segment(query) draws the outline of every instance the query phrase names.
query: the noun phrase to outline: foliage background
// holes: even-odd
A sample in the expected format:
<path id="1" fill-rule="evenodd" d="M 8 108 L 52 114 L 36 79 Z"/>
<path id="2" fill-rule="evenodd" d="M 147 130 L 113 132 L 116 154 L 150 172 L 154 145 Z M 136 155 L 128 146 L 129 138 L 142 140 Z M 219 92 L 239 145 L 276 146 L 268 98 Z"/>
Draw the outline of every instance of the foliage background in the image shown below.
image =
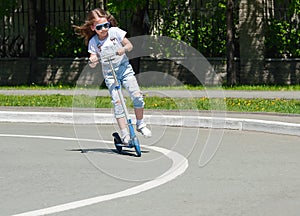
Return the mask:
<path id="1" fill-rule="evenodd" d="M 300 58 L 300 24 L 299 26 L 300 20 L 300 0 L 291 0 L 286 12 L 285 20 L 279 14 L 275 14 L 268 19 L 266 30 L 266 38 L 265 42 L 266 46 L 266 57 L 273 58 L 273 57 L 278 58 Z M 286 1 L 280 0 L 278 4 L 283 4 Z"/>
<path id="2" fill-rule="evenodd" d="M 181 40 L 192 46 L 201 52 L 205 57 L 226 57 L 226 6 L 227 0 L 204 1 L 178 0 L 109 0 L 105 6 L 118 20 L 121 26 L 130 32 L 130 28 L 137 26 L 133 21 L 134 16 L 139 16 L 138 19 L 143 20 L 142 24 L 147 26 L 146 34 L 161 35 Z M 300 58 L 300 0 L 279 0 L 274 2 L 277 9 L 267 17 L 265 32 L 266 57 L 271 58 Z M 85 21 L 82 17 L 79 19 L 73 19 L 72 23 L 67 22 L 56 25 L 46 24 L 44 30 L 46 39 L 44 49 L 40 56 L 43 57 L 76 57 L 87 56 L 86 49 L 81 39 L 75 37 L 74 32 L 71 26 L 74 23 L 79 25 Z M 20 7 L 20 0 L 0 0 L 0 19 L 7 20 L 11 13 Z M 239 1 L 236 1 L 234 6 L 234 22 L 235 44 L 236 50 L 235 57 L 239 57 L 238 50 L 238 41 L 239 37 L 238 26 L 238 7 Z M 23 53 L 12 53 L 10 57 L 27 55 Z M 0 45 L 2 46 L 13 47 L 13 44 Z M 12 43 L 16 43 L 16 40 L 12 39 Z M 2 38 L 3 42 L 8 38 Z M 135 36 L 134 33 L 130 36 Z"/>

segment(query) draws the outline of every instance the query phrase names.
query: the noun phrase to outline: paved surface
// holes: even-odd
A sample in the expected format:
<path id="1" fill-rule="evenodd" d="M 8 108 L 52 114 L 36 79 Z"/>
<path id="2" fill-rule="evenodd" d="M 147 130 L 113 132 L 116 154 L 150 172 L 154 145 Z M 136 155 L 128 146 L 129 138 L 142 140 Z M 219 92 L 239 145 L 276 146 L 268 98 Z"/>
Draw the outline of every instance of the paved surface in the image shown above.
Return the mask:
<path id="1" fill-rule="evenodd" d="M 298 215 L 300 210 L 300 175 L 299 170 L 300 162 L 299 151 L 300 153 L 299 137 L 256 132 L 249 132 L 234 130 L 224 130 L 152 126 L 155 137 L 149 139 L 139 138 L 142 144 L 142 158 L 133 157 L 134 152 L 130 149 L 123 155 L 116 154 L 112 143 L 111 132 L 115 130 L 114 126 L 100 125 L 43 124 L 29 123 L 0 123 L 0 151 L 1 155 L 0 172 L 0 203 L 1 215 L 10 215 L 22 213 L 29 213 L 24 215 L 40 215 L 42 212 L 31 212 L 37 210 L 49 213 L 55 206 L 56 212 L 51 215 L 88 215 L 92 216 L 105 215 L 141 215 L 176 216 L 189 215 L 193 216 L 206 215 L 210 216 L 221 215 Z M 199 161 L 209 139 L 213 139 L 221 134 L 222 136 L 217 151 L 205 166 L 200 166 Z M 173 158 L 173 152 L 177 153 L 188 160 L 188 167 L 178 176 L 171 175 L 177 172 L 184 161 L 180 158 Z M 172 152 L 166 154 L 147 147 L 159 147 Z M 175 164 L 174 172 L 167 172 Z M 149 185 L 157 184 L 152 188 L 148 189 Z M 156 178 L 164 173 L 164 178 Z"/>

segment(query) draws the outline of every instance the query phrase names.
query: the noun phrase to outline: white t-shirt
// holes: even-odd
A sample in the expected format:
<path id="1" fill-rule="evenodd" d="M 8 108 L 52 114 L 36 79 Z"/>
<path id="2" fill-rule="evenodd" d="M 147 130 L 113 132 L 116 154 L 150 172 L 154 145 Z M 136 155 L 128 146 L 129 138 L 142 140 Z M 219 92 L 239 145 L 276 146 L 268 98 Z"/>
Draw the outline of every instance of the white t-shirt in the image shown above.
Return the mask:
<path id="1" fill-rule="evenodd" d="M 96 54 L 100 59 L 102 64 L 103 73 L 111 71 L 110 64 L 109 66 L 108 58 L 111 58 L 114 68 L 118 68 L 121 63 L 128 62 L 128 59 L 126 55 L 127 54 L 120 55 L 122 56 L 116 55 L 116 52 L 124 46 L 121 43 L 123 40 L 127 32 L 117 27 L 111 27 L 108 31 L 108 37 L 104 40 L 103 41 L 99 40 L 98 36 L 97 34 L 92 37 L 89 42 L 88 47 L 88 52 L 92 54 Z"/>

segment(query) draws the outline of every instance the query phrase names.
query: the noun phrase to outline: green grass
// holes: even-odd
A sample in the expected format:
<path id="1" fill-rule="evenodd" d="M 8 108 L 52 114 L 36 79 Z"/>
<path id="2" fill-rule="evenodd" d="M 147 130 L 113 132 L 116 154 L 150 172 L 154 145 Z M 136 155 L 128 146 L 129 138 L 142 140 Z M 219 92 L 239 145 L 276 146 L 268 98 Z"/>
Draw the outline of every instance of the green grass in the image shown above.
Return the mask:
<path id="1" fill-rule="evenodd" d="M 300 100 L 271 99 L 248 99 L 236 98 L 212 99 L 204 97 L 205 98 L 167 98 L 153 97 L 145 96 L 145 109 L 178 110 L 219 110 L 226 111 L 249 112 L 269 112 L 295 114 L 300 114 Z M 61 107 L 100 108 L 111 108 L 112 106 L 110 97 L 91 97 L 84 95 L 80 96 L 48 95 L 27 95 L 23 96 L 17 95 L 0 95 L 0 106 L 19 106 L 42 107 Z M 300 85 L 276 86 L 254 85 L 256 86 L 244 85 L 246 86 L 223 87 L 223 90 L 244 90 L 249 91 L 253 90 L 268 91 L 300 91 Z M 51 90 L 55 89 L 68 90 L 78 88 L 80 88 L 75 86 L 67 86 L 57 84 L 59 85 L 43 86 L 34 85 L 30 86 L 24 86 L 10 87 L 4 86 L 0 87 L 0 90 L 8 89 L 13 90 Z M 221 89 L 219 87 L 187 86 L 169 87 L 157 87 L 143 88 L 143 90 L 166 90 L 164 89 L 189 90 Z M 132 108 L 131 101 L 129 98 L 127 102 L 128 107 Z M 89 86 L 90 89 L 99 88 L 96 86 Z M 88 87 L 84 87 L 85 90 Z"/>
<path id="2" fill-rule="evenodd" d="M 249 112 L 270 112 L 294 114 L 300 114 L 300 100 L 270 99 L 247 99 L 235 98 L 213 99 L 204 97 L 202 98 L 175 98 L 145 97 L 145 109 L 177 110 L 219 110 L 226 111 Z M 110 97 L 95 97 L 83 95 L 74 96 L 56 95 L 27 95 L 23 96 L 17 95 L 0 95 L 0 106 L 20 106 L 43 107 L 60 107 L 93 108 L 111 108 L 112 106 Z M 131 100 L 128 98 L 127 103 L 128 107 L 132 108 Z"/>
<path id="3" fill-rule="evenodd" d="M 300 114 L 300 100 L 270 99 L 248 99 L 228 98 L 220 99 L 198 98 L 162 98 L 152 97 L 145 99 L 146 104 L 146 108 L 151 109 L 188 110 L 221 110 L 226 111 L 249 112 L 272 112 L 281 113 L 296 114 Z"/>
<path id="4" fill-rule="evenodd" d="M 239 85 L 241 86 L 236 86 L 230 87 L 224 86 L 223 89 L 226 90 L 236 90 L 253 91 L 300 91 L 300 85 Z"/>
<path id="5" fill-rule="evenodd" d="M 33 85 L 27 86 L 29 85 L 12 86 L 0 86 L 0 90 L 42 90 L 61 89 L 65 90 L 69 89 L 73 89 L 76 87 L 69 85 L 63 85 L 57 84 L 59 85 L 49 85 L 45 86 L 39 85 Z"/>

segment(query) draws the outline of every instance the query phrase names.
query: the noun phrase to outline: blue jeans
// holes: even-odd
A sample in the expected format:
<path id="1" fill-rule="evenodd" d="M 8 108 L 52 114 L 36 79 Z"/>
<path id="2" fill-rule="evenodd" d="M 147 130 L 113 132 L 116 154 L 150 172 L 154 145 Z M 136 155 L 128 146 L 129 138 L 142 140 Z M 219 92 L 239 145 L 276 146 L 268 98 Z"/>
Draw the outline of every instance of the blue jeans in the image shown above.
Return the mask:
<path id="1" fill-rule="evenodd" d="M 144 108 L 144 104 L 143 96 L 141 92 L 135 76 L 133 75 L 135 74 L 131 65 L 127 62 L 123 63 L 119 66 L 120 67 L 115 69 L 117 78 L 121 86 L 122 86 L 126 89 L 130 96 L 133 103 L 134 108 Z M 125 114 L 120 101 L 118 93 L 116 87 L 114 78 L 111 72 L 108 72 L 105 76 L 105 80 L 106 86 L 107 86 L 111 96 L 113 105 L 114 105 L 114 114 L 116 118 L 121 118 L 125 116 Z"/>

